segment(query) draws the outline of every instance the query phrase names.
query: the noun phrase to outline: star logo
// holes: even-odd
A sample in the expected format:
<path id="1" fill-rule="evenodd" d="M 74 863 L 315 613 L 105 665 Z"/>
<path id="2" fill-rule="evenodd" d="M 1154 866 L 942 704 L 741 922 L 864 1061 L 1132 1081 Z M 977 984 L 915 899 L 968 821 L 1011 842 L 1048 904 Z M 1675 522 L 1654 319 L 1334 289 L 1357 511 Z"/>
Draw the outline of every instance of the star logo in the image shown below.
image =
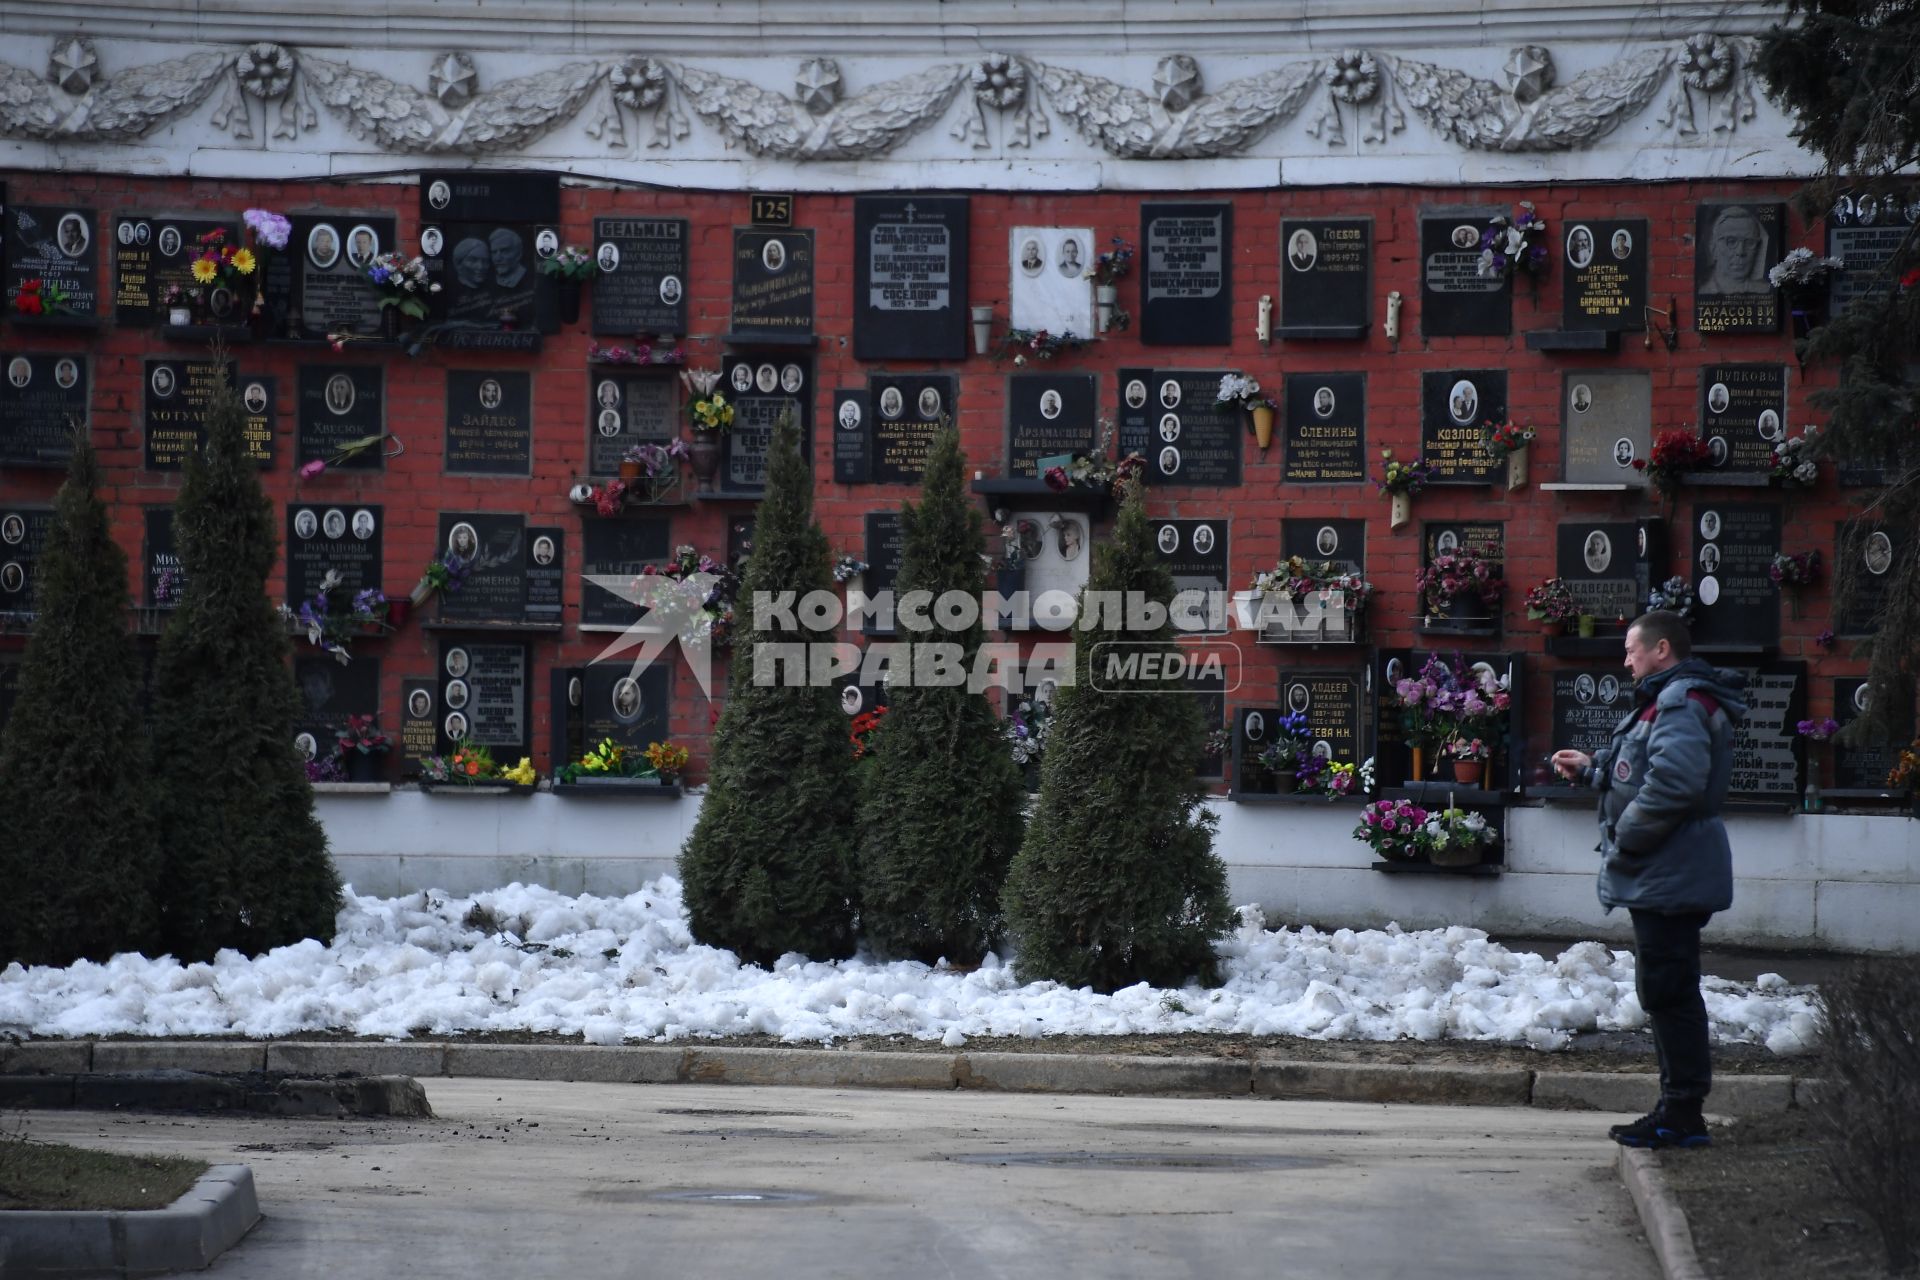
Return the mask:
<path id="1" fill-rule="evenodd" d="M 429 72 L 429 89 L 442 105 L 451 108 L 464 104 L 472 95 L 477 77 L 477 72 L 470 58 L 465 53 L 449 52 L 437 59 Z"/>
<path id="2" fill-rule="evenodd" d="M 840 72 L 834 59 L 816 58 L 803 63 L 796 81 L 796 95 L 810 113 L 818 115 L 829 111 L 839 99 L 842 85 Z"/>
<path id="3" fill-rule="evenodd" d="M 679 579 L 655 573 L 636 576 L 586 575 L 586 581 L 643 610 L 641 616 L 592 660 L 597 664 L 637 649 L 631 661 L 630 675 L 636 678 L 676 642 L 702 694 L 711 699 L 713 631 L 717 618 L 707 607 L 723 580 L 716 574 L 696 572 Z"/>
<path id="4" fill-rule="evenodd" d="M 97 56 L 90 42 L 78 37 L 72 37 L 55 46 L 50 62 L 50 76 L 62 91 L 75 96 L 85 94 L 93 85 L 98 69 Z"/>

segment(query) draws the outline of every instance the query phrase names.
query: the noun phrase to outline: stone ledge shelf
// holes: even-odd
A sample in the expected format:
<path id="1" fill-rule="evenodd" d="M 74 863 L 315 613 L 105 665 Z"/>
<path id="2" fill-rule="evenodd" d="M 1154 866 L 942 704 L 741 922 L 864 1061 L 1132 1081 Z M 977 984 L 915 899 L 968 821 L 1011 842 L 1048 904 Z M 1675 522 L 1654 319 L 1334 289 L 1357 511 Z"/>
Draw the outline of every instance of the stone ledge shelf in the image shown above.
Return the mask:
<path id="1" fill-rule="evenodd" d="M 387 782 L 316 781 L 312 785 L 315 794 L 350 796 L 383 796 L 391 794 L 394 785 Z"/>

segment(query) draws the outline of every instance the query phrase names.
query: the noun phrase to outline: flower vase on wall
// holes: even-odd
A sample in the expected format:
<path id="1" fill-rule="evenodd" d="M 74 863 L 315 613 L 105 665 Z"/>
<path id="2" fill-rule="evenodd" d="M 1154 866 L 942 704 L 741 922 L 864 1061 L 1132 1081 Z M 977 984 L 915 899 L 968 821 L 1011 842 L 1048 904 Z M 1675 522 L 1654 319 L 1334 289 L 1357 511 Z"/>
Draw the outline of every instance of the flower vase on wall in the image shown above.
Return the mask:
<path id="1" fill-rule="evenodd" d="M 689 451 L 690 465 L 701 490 L 710 491 L 719 466 L 720 444 L 711 432 L 699 432 L 694 435 Z"/>
<path id="2" fill-rule="evenodd" d="M 1264 452 L 1270 446 L 1273 434 L 1275 411 L 1271 405 L 1258 405 L 1251 409 L 1253 430 L 1258 447 Z"/>
<path id="3" fill-rule="evenodd" d="M 1484 761 L 1458 759 L 1453 762 L 1454 781 L 1464 786 L 1477 787 L 1482 783 L 1486 766 Z"/>
<path id="4" fill-rule="evenodd" d="M 1526 486 L 1528 476 L 1528 446 L 1524 445 L 1508 454 L 1506 462 L 1506 489 L 1513 492 Z"/>
<path id="5" fill-rule="evenodd" d="M 1405 526 L 1411 520 L 1411 495 L 1403 491 L 1395 491 L 1390 496 L 1390 528 L 1396 530 Z"/>
<path id="6" fill-rule="evenodd" d="M 1117 301 L 1117 287 L 1110 284 L 1095 285 L 1096 312 L 1099 331 L 1104 333 L 1110 330 Z"/>
<path id="7" fill-rule="evenodd" d="M 1416 783 L 1423 781 L 1425 777 L 1424 760 L 1424 748 L 1416 746 L 1411 748 L 1411 758 L 1410 781 Z"/>

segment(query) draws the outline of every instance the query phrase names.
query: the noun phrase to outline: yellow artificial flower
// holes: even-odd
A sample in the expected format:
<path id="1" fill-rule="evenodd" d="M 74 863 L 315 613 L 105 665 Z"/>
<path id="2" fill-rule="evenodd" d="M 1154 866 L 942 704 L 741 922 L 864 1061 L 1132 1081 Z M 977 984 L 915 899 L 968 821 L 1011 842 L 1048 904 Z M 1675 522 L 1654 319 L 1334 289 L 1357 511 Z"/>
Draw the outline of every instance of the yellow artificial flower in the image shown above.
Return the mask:
<path id="1" fill-rule="evenodd" d="M 242 274 L 250 274 L 255 270 L 256 260 L 250 249 L 241 248 L 232 256 L 232 266 Z"/>
<path id="2" fill-rule="evenodd" d="M 518 785 L 532 785 L 536 780 L 537 776 L 529 757 L 522 757 L 517 766 L 504 772 L 503 777 L 507 780 Z"/>
<path id="3" fill-rule="evenodd" d="M 205 258 L 195 259 L 191 269 L 194 279 L 201 284 L 211 283 L 217 277 L 217 268 L 211 260 Z"/>

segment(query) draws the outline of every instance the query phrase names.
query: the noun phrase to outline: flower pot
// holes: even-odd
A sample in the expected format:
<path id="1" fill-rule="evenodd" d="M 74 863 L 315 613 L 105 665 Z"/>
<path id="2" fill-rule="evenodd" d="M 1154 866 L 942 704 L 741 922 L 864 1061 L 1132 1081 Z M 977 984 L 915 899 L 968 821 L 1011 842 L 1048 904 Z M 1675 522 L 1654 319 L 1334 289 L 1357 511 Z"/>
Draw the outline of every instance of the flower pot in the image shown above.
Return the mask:
<path id="1" fill-rule="evenodd" d="M 1411 521 L 1411 494 L 1404 492 L 1395 492 L 1390 495 L 1390 528 L 1397 530 Z"/>
<path id="2" fill-rule="evenodd" d="M 390 305 L 381 307 L 380 318 L 380 336 L 387 341 L 399 341 L 401 314 L 399 307 Z"/>
<path id="3" fill-rule="evenodd" d="M 703 491 L 710 491 L 720 461 L 720 445 L 713 432 L 701 432 L 694 435 L 689 451 L 689 461 L 695 477 Z"/>
<path id="4" fill-rule="evenodd" d="M 1596 620 L 1594 616 L 1582 614 L 1578 616 L 1577 628 L 1580 638 L 1592 638 L 1595 633 Z"/>
<path id="5" fill-rule="evenodd" d="M 1428 858 L 1432 865 L 1450 867 L 1460 867 L 1477 865 L 1482 859 L 1480 847 L 1474 845 L 1464 844 L 1449 844 L 1446 848 L 1429 850 Z"/>
<path id="6" fill-rule="evenodd" d="M 1485 761 L 1457 759 L 1452 762 L 1453 780 L 1461 785 L 1478 787 L 1483 779 L 1486 765 Z"/>
<path id="7" fill-rule="evenodd" d="M 1537 619 L 1542 634 L 1549 636 L 1559 636 L 1565 632 L 1565 621 L 1549 618 Z"/>
<path id="8" fill-rule="evenodd" d="M 1258 447 L 1263 451 L 1269 447 L 1272 441 L 1275 412 L 1270 405 L 1256 405 L 1251 410 L 1253 430 Z"/>
<path id="9" fill-rule="evenodd" d="M 412 606 L 412 600 L 405 598 L 390 598 L 387 602 L 387 617 L 386 621 L 389 628 L 397 630 L 405 624 L 410 614 Z"/>
<path id="10" fill-rule="evenodd" d="M 975 355 L 987 355 L 990 349 L 992 325 L 994 314 L 992 306 L 972 306 L 970 310 Z"/>
<path id="11" fill-rule="evenodd" d="M 561 278 L 557 283 L 556 299 L 559 322 L 569 326 L 578 323 L 580 314 L 582 298 L 582 281 Z"/>
<path id="12" fill-rule="evenodd" d="M 382 782 L 386 757 L 386 752 L 369 752 L 354 749 L 343 752 L 347 780 L 351 782 Z"/>
<path id="13" fill-rule="evenodd" d="M 643 476 L 644 468 L 641 462 L 622 460 L 618 465 L 618 475 L 621 480 L 629 483 L 641 480 Z"/>
<path id="14" fill-rule="evenodd" d="M 1276 794 L 1291 794 L 1297 792 L 1298 780 L 1292 769 L 1287 769 L 1272 773 Z"/>
<path id="15" fill-rule="evenodd" d="M 1506 487 L 1509 492 L 1525 487 L 1528 477 L 1528 446 L 1522 446 L 1508 454 L 1506 464 Z"/>
<path id="16" fill-rule="evenodd" d="M 1233 592 L 1231 603 L 1237 625 L 1244 630 L 1254 630 L 1258 627 L 1262 598 L 1259 592 L 1248 590 Z"/>
<path id="17" fill-rule="evenodd" d="M 168 317 L 168 323 L 173 326 L 186 326 L 192 323 L 192 309 L 185 306 L 176 306 L 169 309 Z"/>
<path id="18" fill-rule="evenodd" d="M 1117 286 L 1110 284 L 1096 284 L 1095 289 L 1096 312 L 1099 331 L 1103 333 L 1110 331 L 1114 310 L 1117 304 Z"/>

